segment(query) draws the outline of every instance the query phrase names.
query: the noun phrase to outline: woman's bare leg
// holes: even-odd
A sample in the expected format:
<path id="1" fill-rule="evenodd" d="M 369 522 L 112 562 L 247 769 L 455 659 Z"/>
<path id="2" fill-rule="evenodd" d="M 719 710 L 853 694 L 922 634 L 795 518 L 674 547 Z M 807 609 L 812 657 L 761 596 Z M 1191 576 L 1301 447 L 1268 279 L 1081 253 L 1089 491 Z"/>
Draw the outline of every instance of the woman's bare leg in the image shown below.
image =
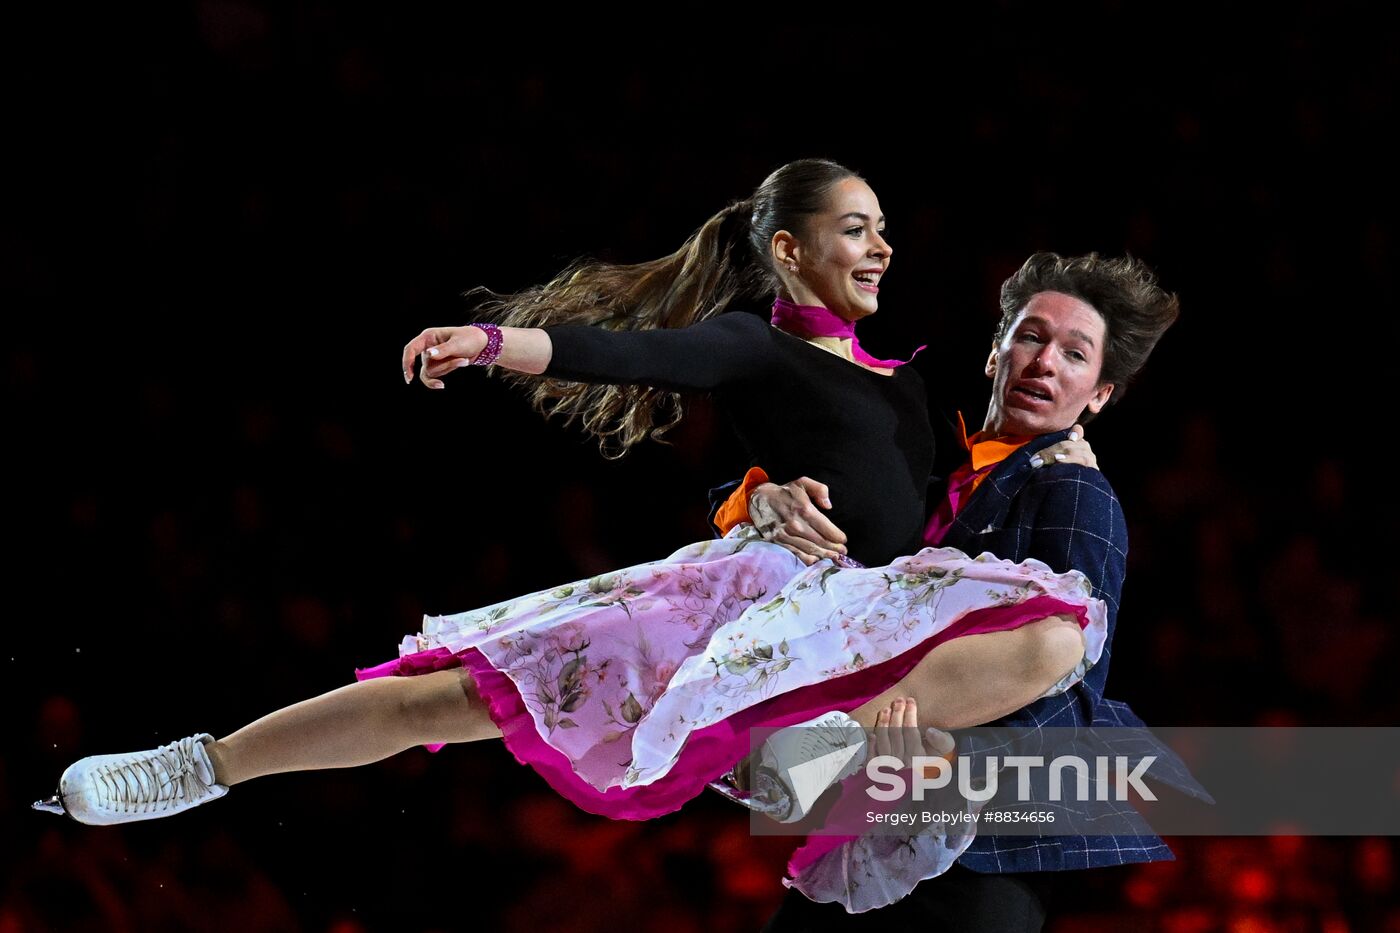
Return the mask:
<path id="1" fill-rule="evenodd" d="M 500 737 L 468 672 L 461 668 L 414 676 L 391 676 L 354 683 L 276 711 L 205 747 L 219 784 L 231 785 L 264 775 L 294 771 L 353 767 L 378 761 L 419 744 L 464 742 Z"/>
<path id="2" fill-rule="evenodd" d="M 934 648 L 901 680 L 865 704 L 851 711 L 849 716 L 866 729 L 889 728 L 893 712 L 907 722 L 949 731 L 990 722 L 1028 705 L 1074 668 L 1084 656 L 1085 644 L 1081 630 L 1072 616 L 1051 616 L 1010 631 L 957 637 Z M 736 765 L 731 778 L 740 790 L 750 790 L 752 754 Z"/>
<path id="3" fill-rule="evenodd" d="M 849 715 L 867 729 L 877 725 L 877 715 L 899 698 L 912 698 L 917 704 L 922 724 L 946 730 L 965 728 L 996 720 L 1028 705 L 1074 668 L 1084 656 L 1085 644 L 1081 630 L 1072 616 L 1052 616 L 1010 631 L 957 637 L 931 650 L 907 676 Z"/>

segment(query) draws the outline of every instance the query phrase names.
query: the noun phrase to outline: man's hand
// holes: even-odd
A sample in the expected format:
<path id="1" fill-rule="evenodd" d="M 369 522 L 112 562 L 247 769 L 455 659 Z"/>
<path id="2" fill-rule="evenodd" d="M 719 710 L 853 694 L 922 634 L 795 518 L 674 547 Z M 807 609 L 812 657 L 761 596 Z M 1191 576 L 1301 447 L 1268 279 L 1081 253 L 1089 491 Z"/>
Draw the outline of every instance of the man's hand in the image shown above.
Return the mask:
<path id="1" fill-rule="evenodd" d="M 951 763 L 956 756 L 956 743 L 951 734 L 933 727 L 926 728 L 921 732 L 919 727 L 917 701 L 912 697 L 895 698 L 889 706 L 878 713 L 873 731 L 872 756 L 892 756 L 898 759 L 903 767 L 912 767 L 915 757 L 940 757 Z M 937 765 L 927 765 L 924 774 L 932 779 L 937 777 Z"/>
<path id="2" fill-rule="evenodd" d="M 818 508 L 831 509 L 827 485 L 805 477 L 801 477 L 782 486 L 767 482 L 755 488 L 748 503 L 750 519 L 764 539 L 783 546 L 809 566 L 822 559 L 835 558 L 846 553 L 846 535 L 831 522 Z"/>

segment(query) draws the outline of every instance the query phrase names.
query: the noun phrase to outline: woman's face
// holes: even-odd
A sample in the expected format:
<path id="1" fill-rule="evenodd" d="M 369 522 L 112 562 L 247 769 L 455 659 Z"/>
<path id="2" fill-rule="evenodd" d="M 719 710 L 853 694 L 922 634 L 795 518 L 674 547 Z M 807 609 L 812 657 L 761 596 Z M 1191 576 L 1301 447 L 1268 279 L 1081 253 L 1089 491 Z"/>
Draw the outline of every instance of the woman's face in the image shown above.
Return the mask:
<path id="1" fill-rule="evenodd" d="M 782 231 L 774 237 L 774 247 L 780 275 L 796 303 L 823 306 L 847 321 L 854 321 L 874 313 L 878 306 L 879 282 L 889 264 L 892 249 L 883 236 L 885 224 L 878 200 L 869 186 L 859 178 L 847 178 L 837 184 L 830 193 L 825 210 L 810 217 L 806 229 L 781 243 Z"/>

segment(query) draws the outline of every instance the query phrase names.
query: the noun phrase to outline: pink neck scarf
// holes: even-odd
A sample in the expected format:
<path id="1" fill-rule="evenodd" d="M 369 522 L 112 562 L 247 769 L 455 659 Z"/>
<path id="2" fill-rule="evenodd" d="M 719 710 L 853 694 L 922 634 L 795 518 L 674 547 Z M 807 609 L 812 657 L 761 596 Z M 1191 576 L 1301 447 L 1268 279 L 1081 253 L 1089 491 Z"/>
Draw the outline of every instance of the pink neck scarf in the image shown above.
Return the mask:
<path id="1" fill-rule="evenodd" d="M 884 368 L 894 368 L 910 362 L 927 345 L 919 346 L 909 360 L 878 360 L 862 349 L 855 335 L 855 324 L 840 317 L 826 308 L 819 306 L 798 305 L 780 297 L 774 301 L 771 323 L 785 332 L 804 339 L 811 337 L 835 337 L 851 340 L 852 355 L 856 361 L 868 366 Z"/>

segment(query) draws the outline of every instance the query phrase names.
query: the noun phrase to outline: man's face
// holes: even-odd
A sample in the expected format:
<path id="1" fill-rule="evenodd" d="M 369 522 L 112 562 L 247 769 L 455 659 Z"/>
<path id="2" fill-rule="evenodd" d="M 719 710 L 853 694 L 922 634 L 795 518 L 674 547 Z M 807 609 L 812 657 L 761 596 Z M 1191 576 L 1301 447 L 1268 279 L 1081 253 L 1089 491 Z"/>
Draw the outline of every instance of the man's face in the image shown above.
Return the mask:
<path id="1" fill-rule="evenodd" d="M 995 383 L 985 429 L 998 434 L 1039 435 L 1072 427 L 1086 408 L 1097 414 L 1112 394 L 1113 385 L 1099 383 L 1106 335 L 1105 321 L 1092 306 L 1075 297 L 1056 292 L 1042 292 L 1034 295 L 992 352 L 985 370 Z"/>

